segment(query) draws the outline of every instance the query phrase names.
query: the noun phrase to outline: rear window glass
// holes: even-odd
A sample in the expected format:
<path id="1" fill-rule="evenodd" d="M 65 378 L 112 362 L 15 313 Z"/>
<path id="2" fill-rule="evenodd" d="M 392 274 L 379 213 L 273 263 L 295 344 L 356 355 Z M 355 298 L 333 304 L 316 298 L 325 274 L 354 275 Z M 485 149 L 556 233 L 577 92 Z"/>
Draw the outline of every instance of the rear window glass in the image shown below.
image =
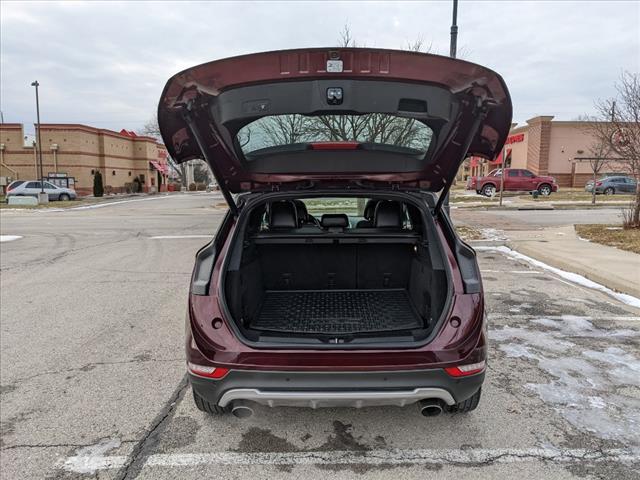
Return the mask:
<path id="1" fill-rule="evenodd" d="M 418 154 L 426 153 L 432 141 L 433 133 L 430 127 L 418 120 L 386 114 L 377 114 L 347 115 L 342 114 L 311 116 L 296 114 L 278 115 L 263 117 L 242 127 L 237 134 L 237 141 L 245 155 L 268 153 L 270 148 L 298 146 L 303 150 L 313 143 L 326 142 L 356 142 L 373 145 L 377 148 L 387 147 L 397 153 Z"/>

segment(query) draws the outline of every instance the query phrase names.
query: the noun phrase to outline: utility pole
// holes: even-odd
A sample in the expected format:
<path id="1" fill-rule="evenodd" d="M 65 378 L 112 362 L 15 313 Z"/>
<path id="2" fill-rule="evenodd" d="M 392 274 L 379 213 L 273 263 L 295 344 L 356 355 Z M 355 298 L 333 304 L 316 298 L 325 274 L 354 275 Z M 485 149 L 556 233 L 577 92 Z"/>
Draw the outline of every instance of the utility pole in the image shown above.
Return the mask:
<path id="1" fill-rule="evenodd" d="M 36 97 L 37 119 L 37 146 L 39 165 L 39 181 L 41 185 L 41 191 L 38 198 L 38 203 L 48 203 L 48 195 L 44 191 L 44 182 L 42 154 L 41 129 L 40 117 L 39 108 L 39 91 L 38 93 L 39 82 L 36 80 L 30 84 L 35 87 Z"/>
<path id="2" fill-rule="evenodd" d="M 453 0 L 453 4 L 452 23 L 450 31 L 450 58 L 456 58 L 457 46 L 457 37 L 458 31 L 457 20 L 458 0 Z M 447 193 L 443 203 L 444 209 L 449 213 L 449 190 Z"/>
<path id="3" fill-rule="evenodd" d="M 458 0 L 453 0 L 453 8 L 452 23 L 450 33 L 451 37 L 450 44 L 450 58 L 456 58 L 457 48 L 457 36 L 458 32 L 457 19 L 457 14 Z"/>

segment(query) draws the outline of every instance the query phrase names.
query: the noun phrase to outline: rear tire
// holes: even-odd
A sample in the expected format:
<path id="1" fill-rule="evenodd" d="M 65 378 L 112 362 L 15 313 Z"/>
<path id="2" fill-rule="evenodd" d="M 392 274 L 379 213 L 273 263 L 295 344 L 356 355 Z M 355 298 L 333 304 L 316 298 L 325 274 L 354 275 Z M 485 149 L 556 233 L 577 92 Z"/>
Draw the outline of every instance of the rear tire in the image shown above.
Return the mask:
<path id="1" fill-rule="evenodd" d="M 496 191 L 496 187 L 492 184 L 487 184 L 483 186 L 481 191 L 484 196 L 491 197 L 495 195 Z"/>
<path id="2" fill-rule="evenodd" d="M 199 410 L 212 415 L 219 415 L 227 413 L 230 411 L 227 407 L 221 407 L 218 405 L 209 402 L 199 395 L 193 389 L 193 394 L 194 402 L 196 406 Z"/>
<path id="3" fill-rule="evenodd" d="M 70 200 L 70 196 L 67 194 L 60 194 L 58 198 L 58 201 L 68 201 Z"/>
<path id="4" fill-rule="evenodd" d="M 551 186 L 547 184 L 543 184 L 539 186 L 538 191 L 540 195 L 544 196 L 548 196 L 551 194 L 552 190 Z"/>
<path id="5" fill-rule="evenodd" d="M 472 411 L 476 409 L 479 403 L 481 396 L 481 388 L 471 396 L 471 397 L 464 401 L 447 408 L 450 413 L 467 413 Z"/>
<path id="6" fill-rule="evenodd" d="M 612 187 L 608 187 L 604 190 L 604 194 L 607 195 L 611 195 L 615 194 L 615 189 Z"/>

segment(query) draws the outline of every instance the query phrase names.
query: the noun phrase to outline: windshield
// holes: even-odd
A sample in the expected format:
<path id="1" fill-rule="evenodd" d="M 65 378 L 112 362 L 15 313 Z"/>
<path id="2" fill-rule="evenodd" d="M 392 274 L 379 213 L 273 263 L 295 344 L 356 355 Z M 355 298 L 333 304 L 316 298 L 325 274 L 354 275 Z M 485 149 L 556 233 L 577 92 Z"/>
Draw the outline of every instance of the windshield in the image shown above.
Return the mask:
<path id="1" fill-rule="evenodd" d="M 244 126 L 238 131 L 237 140 L 244 154 L 257 153 L 261 150 L 294 145 L 303 146 L 319 142 L 356 142 L 378 146 L 387 146 L 408 154 L 426 154 L 432 139 L 433 131 L 427 125 L 417 120 L 393 115 L 376 113 L 376 114 L 349 115 L 343 114 L 308 116 L 297 114 L 278 115 L 263 117 Z"/>

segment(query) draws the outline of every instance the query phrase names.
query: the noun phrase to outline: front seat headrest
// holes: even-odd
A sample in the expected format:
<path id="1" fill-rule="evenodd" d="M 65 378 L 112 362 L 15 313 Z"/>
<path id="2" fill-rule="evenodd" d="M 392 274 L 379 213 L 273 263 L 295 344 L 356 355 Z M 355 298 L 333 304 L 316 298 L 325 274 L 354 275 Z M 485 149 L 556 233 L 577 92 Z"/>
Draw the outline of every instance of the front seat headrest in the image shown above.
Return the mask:
<path id="1" fill-rule="evenodd" d="M 269 225 L 271 229 L 283 229 L 287 228 L 292 229 L 297 228 L 297 218 L 295 206 L 291 201 L 279 201 L 271 204 Z"/>
<path id="2" fill-rule="evenodd" d="M 344 228 L 348 227 L 349 223 L 348 216 L 345 214 L 323 214 L 321 218 L 321 226 L 324 228 Z"/>
<path id="3" fill-rule="evenodd" d="M 400 203 L 393 201 L 380 201 L 377 206 L 375 211 L 374 226 L 376 228 L 395 228 L 400 229 L 402 226 L 402 208 Z"/>
<path id="4" fill-rule="evenodd" d="M 375 213 L 375 211 L 376 207 L 380 201 L 381 200 L 369 199 L 366 204 L 364 210 L 363 215 L 365 219 L 369 220 L 373 220 Z"/>
<path id="5" fill-rule="evenodd" d="M 304 202 L 300 200 L 296 199 L 297 200 L 293 200 L 294 205 L 295 205 L 297 217 L 298 221 L 302 224 L 307 222 L 309 218 L 309 216 L 307 208 Z"/>

